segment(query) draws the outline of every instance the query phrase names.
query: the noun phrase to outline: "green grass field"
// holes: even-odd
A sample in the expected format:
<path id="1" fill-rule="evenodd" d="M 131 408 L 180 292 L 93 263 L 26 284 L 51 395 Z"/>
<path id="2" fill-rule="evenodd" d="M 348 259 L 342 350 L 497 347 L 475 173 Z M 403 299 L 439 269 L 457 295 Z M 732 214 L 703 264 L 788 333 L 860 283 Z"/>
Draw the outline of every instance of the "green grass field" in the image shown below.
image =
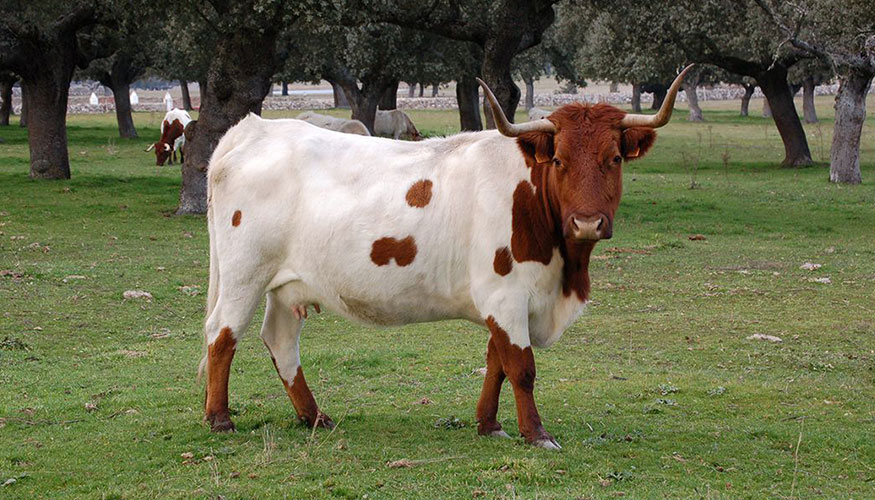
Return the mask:
<path id="1" fill-rule="evenodd" d="M 118 140 L 113 115 L 69 117 L 72 181 L 29 181 L 26 133 L 15 125 L 0 132 L 0 283 L 0 495 L 1 499 L 278 498 L 701 498 L 706 499 L 875 498 L 875 118 L 865 125 L 862 186 L 829 185 L 826 164 L 800 169 L 780 169 L 783 147 L 769 119 L 736 117 L 736 103 L 705 103 L 707 123 L 690 124 L 682 112 L 662 131 L 652 154 L 625 167 L 625 195 L 615 222 L 613 239 L 599 244 L 591 270 L 594 304 L 552 349 L 537 351 L 536 395 L 545 426 L 563 446 L 561 453 L 535 449 L 515 440 L 478 438 L 473 415 L 482 380 L 487 333 L 483 328 L 457 321 L 378 329 L 357 326 L 326 312 L 309 320 L 302 341 L 302 362 L 316 399 L 338 425 L 334 432 L 308 430 L 299 423 L 257 333 L 261 312 L 238 348 L 231 379 L 231 406 L 238 433 L 215 435 L 202 421 L 203 387 L 195 382 L 208 272 L 208 237 L 204 217 L 173 217 L 181 175 L 177 166 L 158 168 L 143 148 L 158 137 L 159 114 L 137 114 L 141 141 Z M 814 159 L 827 160 L 832 128 L 829 97 L 818 100 L 822 124 L 806 127 Z M 420 129 L 433 136 L 454 131 L 458 122 L 452 111 L 411 112 Z M 499 416 L 506 430 L 517 436 L 512 392 L 506 384 Z M 123 291 L 150 291 L 153 301 L 123 299 Z M 746 339 L 754 333 L 781 337 L 782 343 Z M 823 265 L 815 271 L 799 269 L 806 261 Z M 409 467 L 388 466 L 404 459 Z"/>

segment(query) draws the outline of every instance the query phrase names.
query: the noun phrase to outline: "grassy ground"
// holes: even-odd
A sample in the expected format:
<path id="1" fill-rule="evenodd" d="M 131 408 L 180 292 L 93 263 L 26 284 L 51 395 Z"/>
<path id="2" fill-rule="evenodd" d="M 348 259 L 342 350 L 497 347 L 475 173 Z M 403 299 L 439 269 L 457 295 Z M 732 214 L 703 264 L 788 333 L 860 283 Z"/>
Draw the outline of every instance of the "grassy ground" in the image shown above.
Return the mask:
<path id="1" fill-rule="evenodd" d="M 473 414 L 482 379 L 474 370 L 484 365 L 485 330 L 459 321 L 383 329 L 360 328 L 327 312 L 308 321 L 302 344 L 303 363 L 316 399 L 339 425 L 335 432 L 312 432 L 299 425 L 257 333 L 258 317 L 240 347 L 232 371 L 231 402 L 238 433 L 211 435 L 201 419 L 203 388 L 195 383 L 208 266 L 206 226 L 203 217 L 173 217 L 180 177 L 177 167 L 155 168 L 153 156 L 142 151 L 157 135 L 158 115 L 136 115 L 142 141 L 117 140 L 112 116 L 76 116 L 69 118 L 72 181 L 30 182 L 25 132 L 13 126 L 0 133 L 0 341 L 0 485 L 0 498 L 412 498 L 874 498 L 875 486 L 875 137 L 872 118 L 867 124 L 862 157 L 864 186 L 830 186 L 825 166 L 789 170 L 777 167 L 783 152 L 776 130 L 765 118 L 739 118 L 723 104 L 705 103 L 707 124 L 677 120 L 661 132 L 653 154 L 626 167 L 624 199 L 615 223 L 615 239 L 599 244 L 592 267 L 594 304 L 555 347 L 538 353 L 537 397 L 545 425 L 565 448 L 555 454 L 512 441 L 477 438 Z M 819 100 L 822 125 L 806 127 L 815 159 L 827 158 L 831 129 L 829 99 Z M 452 130 L 457 121 L 450 111 L 412 112 L 420 128 L 433 135 Z M 508 431 L 516 430 L 512 394 L 506 386 L 499 415 Z M 155 300 L 123 300 L 124 290 L 149 290 Z M 746 339 L 755 333 L 781 337 L 782 343 Z M 823 265 L 815 272 L 799 269 L 808 261 Z M 404 459 L 413 467 L 387 466 Z"/>

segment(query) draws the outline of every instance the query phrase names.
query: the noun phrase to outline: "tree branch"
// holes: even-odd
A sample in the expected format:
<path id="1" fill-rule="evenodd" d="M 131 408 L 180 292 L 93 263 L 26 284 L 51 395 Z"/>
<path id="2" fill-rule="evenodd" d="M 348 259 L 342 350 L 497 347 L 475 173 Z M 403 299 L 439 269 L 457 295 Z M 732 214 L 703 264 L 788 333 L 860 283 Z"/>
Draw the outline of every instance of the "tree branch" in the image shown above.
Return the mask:
<path id="1" fill-rule="evenodd" d="M 88 4 L 78 4 L 72 11 L 58 18 L 54 24 L 54 29 L 61 34 L 61 38 L 65 35 L 75 32 L 82 28 L 94 24 L 99 20 L 94 5 Z"/>
<path id="2" fill-rule="evenodd" d="M 754 0 L 757 5 L 764 11 L 787 37 L 787 39 L 779 45 L 779 48 L 788 42 L 796 48 L 806 52 L 830 65 L 836 73 L 840 61 L 846 64 L 851 64 L 851 61 L 841 55 L 834 54 L 829 51 L 823 46 L 811 43 L 801 39 L 800 35 L 805 15 L 804 11 L 794 29 L 792 29 L 765 0 Z"/>

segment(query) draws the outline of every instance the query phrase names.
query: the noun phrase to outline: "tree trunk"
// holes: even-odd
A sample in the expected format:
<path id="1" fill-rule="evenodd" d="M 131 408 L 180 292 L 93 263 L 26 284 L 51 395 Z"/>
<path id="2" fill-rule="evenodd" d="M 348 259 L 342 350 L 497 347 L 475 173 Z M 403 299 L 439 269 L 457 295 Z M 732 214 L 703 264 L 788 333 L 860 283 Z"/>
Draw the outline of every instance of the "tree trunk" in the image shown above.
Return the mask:
<path id="1" fill-rule="evenodd" d="M 332 88 L 335 108 L 350 108 L 350 104 L 344 91 L 339 84 L 333 81 L 330 81 Z"/>
<path id="2" fill-rule="evenodd" d="M 787 70 L 783 66 L 775 65 L 764 73 L 757 75 L 756 79 L 766 98 L 785 147 L 785 158 L 781 164 L 786 167 L 793 167 L 810 165 L 812 161 L 805 133 L 795 107 L 791 91 L 787 81 Z"/>
<path id="3" fill-rule="evenodd" d="M 119 52 L 109 71 L 102 72 L 98 79 L 103 86 L 110 89 L 114 95 L 116 115 L 120 137 L 125 138 L 138 138 L 131 114 L 130 91 L 130 84 L 143 72 L 143 67 L 134 64 L 133 58 L 127 52 Z"/>
<path id="4" fill-rule="evenodd" d="M 208 85 L 206 79 L 202 80 L 198 80 L 198 88 L 199 92 L 200 100 L 198 108 L 198 112 L 200 109 L 203 104 L 203 96 L 205 95 L 207 88 Z"/>
<path id="5" fill-rule="evenodd" d="M 866 96 L 873 79 L 873 71 L 852 70 L 849 74 L 840 77 L 839 89 L 835 99 L 835 121 L 832 145 L 830 155 L 830 181 L 836 183 L 861 184 L 861 175 L 859 159 L 862 130 L 866 115 Z"/>
<path id="6" fill-rule="evenodd" d="M 511 63 L 514 56 L 514 51 L 519 43 L 518 37 L 511 39 L 505 39 L 500 37 L 486 41 L 484 48 L 484 56 L 482 70 L 483 79 L 490 87 L 507 118 L 512 124 L 515 120 L 515 113 L 518 106 L 521 94 L 520 90 L 516 85 L 511 75 Z M 484 111 L 486 119 L 486 128 L 495 128 L 492 111 L 488 103 L 484 98 Z"/>
<path id="7" fill-rule="evenodd" d="M 218 142 L 228 129 L 250 113 L 260 111 L 262 101 L 272 87 L 272 78 L 275 72 L 275 48 L 277 33 L 276 29 L 242 31 L 232 36 L 223 36 L 219 38 L 208 73 L 206 88 L 201 88 L 201 105 L 196 134 L 190 143 L 186 143 L 185 158 L 182 168 L 182 186 L 177 214 L 199 214 L 207 211 L 207 190 L 206 175 L 210 158 Z"/>
<path id="8" fill-rule="evenodd" d="M 408 87 L 408 93 L 407 97 L 410 98 L 414 98 L 415 96 L 416 87 L 416 83 L 411 83 L 409 82 L 407 83 Z"/>
<path id="9" fill-rule="evenodd" d="M 380 94 L 374 95 L 366 95 L 362 93 L 358 93 L 356 97 L 346 95 L 352 109 L 352 114 L 351 118 L 362 122 L 367 128 L 371 135 L 375 135 L 374 126 L 375 116 L 380 98 Z"/>
<path id="10" fill-rule="evenodd" d="M 618 91 L 618 82 L 614 81 L 612 81 L 610 82 L 609 91 L 611 93 L 617 93 Z"/>
<path id="11" fill-rule="evenodd" d="M 395 83 L 386 88 L 384 92 L 379 101 L 378 108 L 382 110 L 392 110 L 397 109 L 397 94 L 399 82 L 395 82 Z"/>
<path id="12" fill-rule="evenodd" d="M 533 79 L 529 78 L 528 79 L 524 78 L 525 88 L 526 88 L 525 99 L 525 106 L 526 112 L 534 107 L 534 83 Z"/>
<path id="13" fill-rule="evenodd" d="M 641 85 L 636 83 L 632 87 L 632 93 L 631 102 L 632 112 L 640 114 L 642 112 L 641 107 Z"/>
<path id="14" fill-rule="evenodd" d="M 284 81 L 282 82 L 281 83 L 281 95 L 284 96 L 288 96 L 289 94 L 289 87 L 288 82 Z"/>
<path id="15" fill-rule="evenodd" d="M 420 98 L 424 97 L 424 84 L 420 82 L 419 85 L 419 96 Z"/>
<path id="16" fill-rule="evenodd" d="M 66 117 L 70 77 L 65 80 L 62 75 L 40 73 L 34 75 L 28 80 L 22 80 L 23 94 L 27 106 L 28 138 L 31 164 L 30 177 L 36 179 L 70 179 L 70 172 L 65 121 Z M 72 67 L 68 73 L 72 78 Z"/>
<path id="17" fill-rule="evenodd" d="M 754 93 L 756 86 L 751 84 L 741 84 L 745 90 L 745 92 L 741 99 L 741 110 L 740 112 L 741 116 L 745 117 L 749 116 L 749 106 L 750 100 Z"/>
<path id="18" fill-rule="evenodd" d="M 805 123 L 817 123 L 818 120 L 816 112 L 814 99 L 815 95 L 815 87 L 814 78 L 808 77 L 803 80 L 803 114 Z"/>
<path id="19" fill-rule="evenodd" d="M 25 90 L 23 84 L 20 84 L 21 96 L 21 107 L 19 121 L 19 126 L 26 129 L 28 120 L 27 119 L 27 102 L 25 94 Z"/>
<path id="20" fill-rule="evenodd" d="M 434 98 L 438 96 L 439 92 L 439 83 L 433 83 L 432 86 L 432 93 L 431 97 Z"/>
<path id="21" fill-rule="evenodd" d="M 654 87 L 652 92 L 653 96 L 653 100 L 651 106 L 651 110 L 659 110 L 667 94 L 667 87 L 660 85 L 655 87 Z"/>
<path id="22" fill-rule="evenodd" d="M 696 122 L 700 122 L 704 121 L 702 111 L 698 103 L 698 97 L 696 91 L 696 85 L 692 82 L 683 82 L 683 89 L 686 95 L 689 107 L 689 114 L 688 121 Z"/>
<path id="23" fill-rule="evenodd" d="M 7 78 L 0 78 L 0 104 L 0 126 L 9 126 L 10 116 L 12 112 L 12 90 L 15 80 Z"/>
<path id="24" fill-rule="evenodd" d="M 764 95 L 762 111 L 762 116 L 766 118 L 768 118 L 772 117 L 772 113 L 770 105 L 768 99 Z"/>
<path id="25" fill-rule="evenodd" d="M 461 131 L 478 131 L 483 129 L 480 112 L 479 93 L 480 86 L 472 76 L 466 76 L 457 81 L 456 90 L 456 94 L 460 118 Z"/>
<path id="26" fill-rule="evenodd" d="M 130 87 L 128 83 L 116 82 L 110 88 L 113 92 L 115 103 L 115 110 L 119 131 L 120 138 L 133 139 L 139 138 L 132 118 L 130 98 Z"/>
<path id="27" fill-rule="evenodd" d="M 193 110 L 188 83 L 187 81 L 183 80 L 179 80 L 180 87 L 181 89 L 183 106 L 184 110 L 189 111 Z"/>
<path id="28" fill-rule="evenodd" d="M 374 128 L 374 123 L 376 111 L 381 100 L 389 88 L 396 88 L 397 81 L 366 81 L 362 82 L 362 88 L 358 89 L 357 82 L 353 79 L 349 79 L 348 81 L 338 82 L 343 89 L 352 110 L 352 118 L 361 121 L 372 135 L 375 135 Z"/>

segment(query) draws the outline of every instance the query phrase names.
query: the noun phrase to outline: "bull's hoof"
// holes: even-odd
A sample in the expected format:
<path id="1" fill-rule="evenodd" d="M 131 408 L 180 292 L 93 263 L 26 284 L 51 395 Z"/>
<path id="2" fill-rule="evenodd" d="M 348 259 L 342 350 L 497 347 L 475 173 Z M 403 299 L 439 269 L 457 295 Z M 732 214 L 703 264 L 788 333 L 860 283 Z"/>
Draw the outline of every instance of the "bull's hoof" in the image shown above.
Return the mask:
<path id="1" fill-rule="evenodd" d="M 228 416 L 215 416 L 207 416 L 207 420 L 210 424 L 211 432 L 218 433 L 235 432 L 235 427 L 233 423 Z"/>
<path id="2" fill-rule="evenodd" d="M 330 430 L 335 428 L 335 424 L 331 418 L 327 415 L 320 411 L 318 411 L 315 418 L 311 417 L 299 417 L 302 422 L 309 428 L 319 427 L 324 428 Z"/>
<path id="3" fill-rule="evenodd" d="M 540 429 L 533 434 L 532 437 L 526 436 L 526 442 L 536 447 L 553 450 L 561 450 L 561 447 L 553 437 L 543 429 Z"/>
<path id="4" fill-rule="evenodd" d="M 501 425 L 495 422 L 491 424 L 482 424 L 482 423 L 478 425 L 478 434 L 481 436 L 507 438 L 511 437 L 502 429 Z"/>
<path id="5" fill-rule="evenodd" d="M 548 439 L 542 439 L 531 443 L 533 446 L 545 449 L 554 450 L 561 450 L 561 447 L 552 437 Z"/>

